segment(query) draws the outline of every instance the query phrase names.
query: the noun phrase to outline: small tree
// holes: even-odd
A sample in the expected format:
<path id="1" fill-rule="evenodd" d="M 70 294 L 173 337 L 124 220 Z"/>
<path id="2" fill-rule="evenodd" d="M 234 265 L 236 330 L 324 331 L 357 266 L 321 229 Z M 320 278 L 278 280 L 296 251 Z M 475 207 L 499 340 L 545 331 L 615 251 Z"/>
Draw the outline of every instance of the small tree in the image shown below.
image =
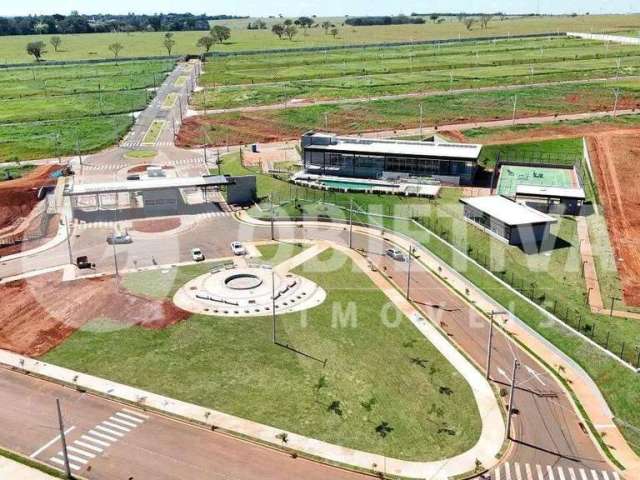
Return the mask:
<path id="1" fill-rule="evenodd" d="M 212 47 L 215 43 L 215 39 L 210 35 L 206 35 L 202 37 L 197 41 L 196 46 L 202 48 L 208 53 Z"/>
<path id="2" fill-rule="evenodd" d="M 329 30 L 332 26 L 331 22 L 327 21 L 326 21 L 321 24 L 322 29 L 326 32 L 324 33 L 327 34 L 329 33 Z"/>
<path id="3" fill-rule="evenodd" d="M 438 21 L 439 15 L 434 13 L 430 15 L 430 20 L 435 23 L 436 23 L 437 19 Z"/>
<path id="4" fill-rule="evenodd" d="M 173 33 L 171 32 L 167 32 L 164 37 L 163 41 L 163 45 L 166 50 L 167 50 L 169 56 L 170 55 L 171 55 L 172 50 L 176 42 L 173 38 Z"/>
<path id="5" fill-rule="evenodd" d="M 291 42 L 296 35 L 297 35 L 298 31 L 297 27 L 294 25 L 289 25 L 285 27 L 285 32 L 284 32 Z"/>
<path id="6" fill-rule="evenodd" d="M 481 28 L 485 30 L 487 29 L 488 24 L 491 20 L 493 17 L 493 15 L 487 14 L 483 14 L 485 15 L 481 15 L 480 20 Z"/>
<path id="7" fill-rule="evenodd" d="M 227 40 L 231 37 L 231 30 L 227 27 L 219 25 L 215 25 L 211 30 L 210 34 L 217 42 L 222 43 Z"/>
<path id="8" fill-rule="evenodd" d="M 121 43 L 117 42 L 116 42 L 109 45 L 108 48 L 113 54 L 115 59 L 117 60 L 119 56 L 119 54 L 124 48 L 124 47 Z"/>
<path id="9" fill-rule="evenodd" d="M 315 23 L 313 19 L 309 17 L 305 16 L 300 16 L 295 22 L 295 23 L 303 28 L 308 28 L 312 26 Z"/>
<path id="10" fill-rule="evenodd" d="M 467 30 L 470 31 L 472 30 L 473 25 L 474 25 L 476 20 L 473 18 L 465 18 L 464 20 L 464 24 Z"/>
<path id="11" fill-rule="evenodd" d="M 285 34 L 285 27 L 281 24 L 277 23 L 279 24 L 274 24 L 272 27 L 272 33 L 273 33 L 279 37 L 279 39 L 282 39 Z"/>
<path id="12" fill-rule="evenodd" d="M 334 40 L 339 33 L 339 32 L 338 28 L 335 28 L 335 27 L 331 29 L 331 35 L 333 36 Z"/>
<path id="13" fill-rule="evenodd" d="M 52 36 L 50 39 L 50 43 L 53 47 L 55 52 L 58 52 L 58 50 L 62 42 L 62 41 L 61 37 L 57 36 Z"/>
<path id="14" fill-rule="evenodd" d="M 29 42 L 26 47 L 27 54 L 33 55 L 36 61 L 39 62 L 41 58 L 46 52 L 45 43 L 41 41 L 34 42 Z"/>

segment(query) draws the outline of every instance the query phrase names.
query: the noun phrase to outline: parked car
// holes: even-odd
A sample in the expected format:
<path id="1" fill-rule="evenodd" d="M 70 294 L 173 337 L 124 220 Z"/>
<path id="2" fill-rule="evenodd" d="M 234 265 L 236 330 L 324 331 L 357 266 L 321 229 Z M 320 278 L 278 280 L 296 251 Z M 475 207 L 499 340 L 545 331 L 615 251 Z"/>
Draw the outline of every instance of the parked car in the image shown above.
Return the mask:
<path id="1" fill-rule="evenodd" d="M 106 240 L 107 240 L 107 243 L 111 245 L 116 244 L 129 244 L 133 241 L 130 235 L 126 233 L 122 234 L 117 234 L 113 233 L 108 236 Z"/>
<path id="2" fill-rule="evenodd" d="M 231 243 L 231 249 L 234 255 L 244 255 L 247 253 L 245 248 L 240 242 L 236 241 L 235 241 Z"/>
<path id="3" fill-rule="evenodd" d="M 193 261 L 198 262 L 203 261 L 205 260 L 205 256 L 201 249 L 199 248 L 194 248 L 191 250 L 191 254 Z"/>
<path id="4" fill-rule="evenodd" d="M 91 263 L 88 258 L 87 256 L 78 256 L 76 260 L 76 264 L 78 269 L 88 269 L 95 268 L 95 264 Z"/>
<path id="5" fill-rule="evenodd" d="M 386 250 L 386 254 L 391 258 L 397 261 L 403 262 L 406 261 L 406 257 L 404 253 L 397 249 L 393 249 L 391 248 Z"/>
<path id="6" fill-rule="evenodd" d="M 125 178 L 128 180 L 140 180 L 141 178 L 139 174 L 130 174 Z"/>

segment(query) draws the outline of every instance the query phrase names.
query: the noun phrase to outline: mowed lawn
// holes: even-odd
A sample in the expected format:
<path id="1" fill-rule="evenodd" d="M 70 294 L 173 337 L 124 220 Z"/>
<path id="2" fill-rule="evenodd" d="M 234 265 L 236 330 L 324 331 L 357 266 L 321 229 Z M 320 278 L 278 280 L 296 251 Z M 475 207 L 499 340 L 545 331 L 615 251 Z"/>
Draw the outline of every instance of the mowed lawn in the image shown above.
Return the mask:
<path id="1" fill-rule="evenodd" d="M 471 30 L 467 30 L 463 23 L 452 17 L 440 24 L 434 24 L 426 17 L 427 23 L 420 25 L 405 25 L 354 27 L 343 25 L 344 18 L 328 18 L 340 29 L 337 38 L 326 34 L 322 28 L 312 28 L 302 31 L 291 41 L 287 39 L 280 40 L 269 30 L 246 30 L 249 19 L 213 22 L 217 24 L 227 24 L 232 26 L 232 37 L 222 45 L 215 45 L 214 51 L 235 51 L 346 45 L 379 42 L 393 42 L 494 36 L 573 31 L 626 31 L 640 27 L 640 15 L 612 15 L 517 17 L 494 18 L 485 30 L 481 30 L 477 23 Z M 27 42 L 41 40 L 48 44 L 48 51 L 44 58 L 48 60 L 68 60 L 113 58 L 107 47 L 111 44 L 119 41 L 124 47 L 120 57 L 159 56 L 169 54 L 163 45 L 164 32 L 134 32 L 126 33 L 69 34 L 61 35 L 62 43 L 58 53 L 48 43 L 51 35 L 7 36 L 0 38 L 0 63 L 32 63 L 34 58 L 25 52 Z M 176 43 L 172 51 L 173 55 L 201 53 L 195 42 L 207 32 L 196 31 L 192 32 L 175 32 L 174 37 Z M 269 25 L 283 20 L 267 19 Z M 321 24 L 325 19 L 318 17 L 314 20 Z"/>
<path id="2" fill-rule="evenodd" d="M 128 113 L 144 109 L 154 95 L 152 88 L 162 83 L 167 72 L 174 68 L 175 62 L 165 60 L 159 60 L 82 65 L 22 67 L 0 70 L 0 160 L 21 160 L 89 152 L 101 149 L 118 142 L 124 135 L 133 122 Z"/>
<path id="3" fill-rule="evenodd" d="M 363 272 L 354 267 L 348 257 L 330 249 L 299 267 L 299 273 L 319 283 L 328 293 L 327 301 L 303 315 L 299 313 L 279 316 L 277 320 L 278 340 L 323 361 L 313 360 L 271 343 L 271 318 L 220 318 L 194 315 L 188 320 L 163 330 L 147 330 L 140 328 L 101 333 L 87 329 L 76 332 L 69 340 L 45 356 L 43 360 L 219 410 L 336 444 L 408 460 L 437 460 L 461 453 L 474 445 L 478 438 L 481 425 L 470 387 L 448 362 L 388 301 Z M 385 439 L 376 432 L 376 428 L 385 421 L 391 429 Z M 355 313 L 355 322 L 345 321 L 339 313 L 352 308 Z M 330 273 L 323 272 L 329 260 L 334 268 Z M 380 312 L 386 312 L 387 325 Z"/>

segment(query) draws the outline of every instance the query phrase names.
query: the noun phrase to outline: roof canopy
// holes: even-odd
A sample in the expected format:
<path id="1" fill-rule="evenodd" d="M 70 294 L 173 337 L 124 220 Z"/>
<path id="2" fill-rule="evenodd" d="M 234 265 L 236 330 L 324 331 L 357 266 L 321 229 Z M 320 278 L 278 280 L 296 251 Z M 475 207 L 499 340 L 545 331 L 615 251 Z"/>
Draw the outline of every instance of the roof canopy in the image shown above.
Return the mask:
<path id="1" fill-rule="evenodd" d="M 550 216 L 527 206 L 516 202 L 504 197 L 495 195 L 497 196 L 485 196 L 461 198 L 460 202 L 475 208 L 500 221 L 510 226 L 515 226 L 544 223 L 555 223 L 558 221 Z"/>
<path id="2" fill-rule="evenodd" d="M 126 192 L 183 188 L 203 187 L 210 187 L 226 185 L 231 182 L 224 176 L 196 176 L 194 177 L 182 177 L 168 178 L 164 177 L 148 178 L 137 180 L 127 180 L 123 181 L 79 184 L 75 183 L 69 185 L 65 188 L 64 195 L 69 196 Z"/>

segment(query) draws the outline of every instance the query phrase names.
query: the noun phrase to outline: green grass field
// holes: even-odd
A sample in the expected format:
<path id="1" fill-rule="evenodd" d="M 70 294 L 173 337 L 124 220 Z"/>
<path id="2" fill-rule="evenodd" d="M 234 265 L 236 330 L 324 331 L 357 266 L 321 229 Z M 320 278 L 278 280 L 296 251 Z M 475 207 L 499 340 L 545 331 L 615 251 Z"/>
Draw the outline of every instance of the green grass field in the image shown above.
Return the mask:
<path id="1" fill-rule="evenodd" d="M 611 88 L 618 87 L 621 93 L 621 106 L 632 107 L 640 100 L 640 81 L 628 80 L 606 84 L 560 85 L 520 89 L 508 91 L 440 95 L 332 105 L 318 105 L 263 111 L 212 115 L 186 120 L 192 134 L 180 136 L 187 145 L 199 145 L 202 141 L 202 124 L 206 123 L 205 127 L 210 143 L 214 145 L 261 143 L 281 139 L 292 139 L 309 130 L 325 129 L 338 133 L 358 133 L 366 131 L 418 128 L 420 105 L 423 105 L 423 121 L 426 126 L 511 118 L 513 109 L 514 95 L 518 95 L 517 117 L 530 117 L 541 115 L 565 114 L 612 109 L 614 98 Z"/>
<path id="2" fill-rule="evenodd" d="M 126 132 L 132 123 L 127 113 L 145 108 L 153 95 L 148 89 L 160 84 L 175 64 L 169 61 L 149 61 L 145 62 L 124 62 L 92 65 L 25 67 L 0 70 L 0 160 L 20 160 L 88 152 L 103 148 L 117 142 Z"/>
<path id="3" fill-rule="evenodd" d="M 583 156 L 583 143 L 580 137 L 575 138 L 557 139 L 528 142 L 487 144 L 483 146 L 478 162 L 487 169 L 492 169 L 498 160 L 507 161 L 551 163 L 558 165 L 573 165 Z M 472 141 L 483 143 L 482 137 L 478 137 L 473 131 L 467 130 L 463 133 Z M 493 134 L 495 130 L 491 129 L 487 133 Z M 498 131 L 507 131 L 503 129 L 494 129 Z"/>
<path id="4" fill-rule="evenodd" d="M 431 45 L 310 52 L 301 54 L 255 55 L 231 57 L 216 59 L 199 80 L 208 89 L 195 95 L 194 103 L 202 109 L 206 100 L 207 108 L 226 108 L 279 103 L 293 99 L 323 100 L 438 91 L 454 89 L 497 86 L 635 75 L 640 71 L 640 47 L 624 45 L 607 46 L 600 42 L 560 38 L 445 45 L 437 48 Z M 619 58 L 622 67 L 616 66 Z"/>
<path id="5" fill-rule="evenodd" d="M 470 387 L 441 354 L 400 314 L 397 326 L 388 328 L 380 318 L 388 300 L 345 255 L 329 250 L 299 267 L 296 271 L 321 285 L 329 293 L 326 302 L 307 312 L 308 323 L 301 322 L 300 314 L 280 315 L 277 320 L 278 340 L 317 358 L 327 359 L 326 368 L 321 363 L 296 354 L 271 342 L 271 318 L 219 318 L 194 315 L 190 319 L 162 330 L 147 330 L 137 327 L 109 332 L 94 328 L 82 329 L 44 357 L 46 361 L 132 385 L 329 442 L 397 458 L 426 461 L 450 457 L 473 446 L 479 437 L 480 421 Z M 336 323 L 336 309 L 345 309 L 354 304 L 357 314 L 355 326 Z M 384 421 L 393 429 L 385 439 L 379 436 L 374 429 Z M 194 270 L 177 274 L 182 281 L 200 273 Z M 395 308 L 390 306 L 388 318 L 396 318 Z M 327 262 L 336 267 L 326 273 Z M 163 278 L 156 283 L 166 285 Z"/>
<path id="6" fill-rule="evenodd" d="M 361 27 L 341 26 L 343 19 L 329 19 L 336 22 L 340 32 L 337 38 L 325 34 L 321 28 L 310 28 L 296 36 L 294 41 L 280 40 L 269 31 L 255 31 L 246 29 L 249 20 L 217 22 L 234 25 L 231 39 L 224 44 L 214 46 L 214 51 L 234 51 L 327 46 L 379 42 L 391 42 L 465 38 L 474 37 L 572 31 L 627 31 L 640 28 L 640 15 L 589 15 L 585 16 L 527 17 L 508 17 L 502 21 L 498 18 L 491 21 L 486 30 L 481 30 L 477 25 L 469 32 L 461 22 L 454 20 L 438 24 L 381 26 Z M 109 33 L 62 35 L 62 44 L 59 52 L 55 53 L 51 47 L 44 57 L 47 60 L 67 60 L 113 58 L 107 46 L 117 41 L 124 46 L 121 57 L 168 55 L 162 43 L 164 32 L 136 33 Z M 25 52 L 27 42 L 41 40 L 48 44 L 50 35 L 8 36 L 0 38 L 0 63 L 33 62 L 33 58 Z M 175 32 L 176 43 L 171 54 L 178 55 L 200 53 L 195 43 L 206 32 Z M 323 19 L 317 17 L 316 22 L 322 23 Z"/>
<path id="7" fill-rule="evenodd" d="M 20 165 L 18 166 L 4 167 L 0 167 L 0 182 L 20 178 L 37 167 L 34 165 Z"/>
<path id="8" fill-rule="evenodd" d="M 279 243 L 272 243 L 258 246 L 257 248 L 261 254 L 260 261 L 274 265 L 276 265 L 288 259 L 297 255 L 306 249 L 308 245 L 301 243 L 277 242 Z"/>

